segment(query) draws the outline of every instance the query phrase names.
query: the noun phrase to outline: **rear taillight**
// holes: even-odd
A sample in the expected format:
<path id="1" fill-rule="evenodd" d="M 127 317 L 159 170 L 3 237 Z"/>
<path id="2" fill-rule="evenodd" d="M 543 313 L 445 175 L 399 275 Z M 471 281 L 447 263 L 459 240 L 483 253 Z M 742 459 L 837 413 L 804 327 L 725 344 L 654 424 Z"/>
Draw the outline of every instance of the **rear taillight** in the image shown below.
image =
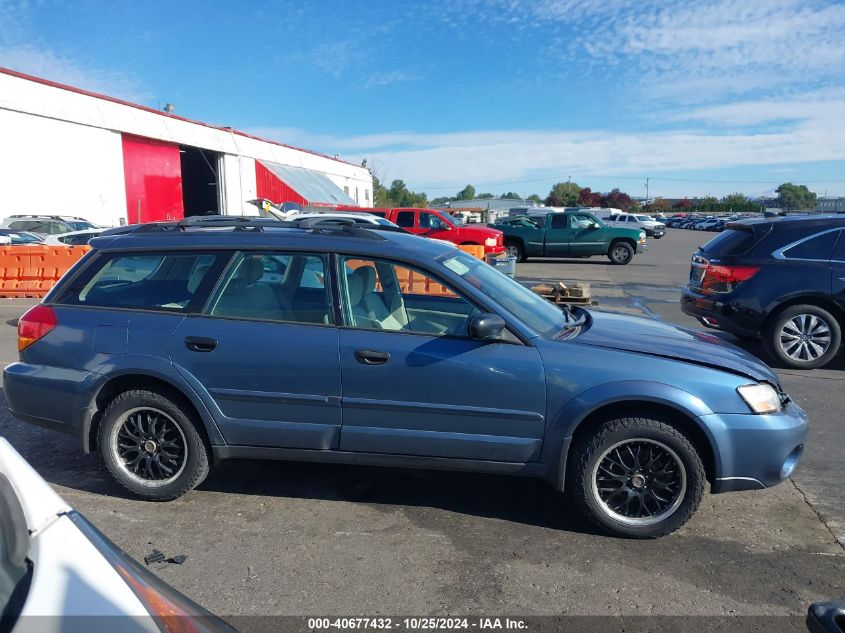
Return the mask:
<path id="1" fill-rule="evenodd" d="M 40 305 L 36 305 L 28 310 L 18 321 L 18 350 L 22 351 L 45 336 L 56 327 L 58 323 L 55 312 L 51 307 Z"/>
<path id="2" fill-rule="evenodd" d="M 738 284 L 751 278 L 759 271 L 760 267 L 750 266 L 724 266 L 707 264 L 701 282 L 701 289 L 704 293 L 711 294 L 719 294 L 732 292 Z"/>

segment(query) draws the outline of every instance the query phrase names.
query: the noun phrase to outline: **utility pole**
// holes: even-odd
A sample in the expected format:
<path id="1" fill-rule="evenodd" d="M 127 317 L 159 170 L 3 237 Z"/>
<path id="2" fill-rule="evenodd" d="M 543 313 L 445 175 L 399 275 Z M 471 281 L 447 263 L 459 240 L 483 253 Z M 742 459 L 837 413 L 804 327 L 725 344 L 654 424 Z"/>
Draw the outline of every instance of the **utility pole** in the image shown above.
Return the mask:
<path id="1" fill-rule="evenodd" d="M 650 178 L 648 177 L 647 177 L 645 182 L 646 192 L 646 201 L 648 204 L 649 196 L 649 182 Z"/>

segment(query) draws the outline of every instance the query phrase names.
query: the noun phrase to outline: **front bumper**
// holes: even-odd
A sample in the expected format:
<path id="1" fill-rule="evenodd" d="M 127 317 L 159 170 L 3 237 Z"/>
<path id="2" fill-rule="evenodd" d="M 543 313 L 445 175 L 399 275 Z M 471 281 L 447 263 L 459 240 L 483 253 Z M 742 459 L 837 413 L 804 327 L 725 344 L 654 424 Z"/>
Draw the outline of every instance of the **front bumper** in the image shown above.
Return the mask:
<path id="1" fill-rule="evenodd" d="M 485 255 L 497 255 L 505 253 L 505 249 L 504 245 L 489 246 L 485 245 L 484 247 L 485 251 Z"/>
<path id="2" fill-rule="evenodd" d="M 648 251 L 648 243 L 646 242 L 638 242 L 637 244 L 636 253 L 643 253 Z"/>
<path id="3" fill-rule="evenodd" d="M 759 337 L 759 331 L 750 329 L 739 324 L 733 319 L 734 310 L 729 304 L 722 302 L 715 298 L 699 294 L 693 291 L 687 286 L 682 289 L 680 303 L 683 312 L 698 319 L 703 325 L 710 328 L 724 331 L 742 337 L 755 338 Z"/>
<path id="4" fill-rule="evenodd" d="M 776 485 L 790 476 L 797 466 L 802 454 L 808 426 L 808 416 L 798 405 L 790 401 L 782 412 L 770 415 L 744 414 L 712 414 L 700 417 L 700 421 L 714 434 L 717 450 L 716 474 L 711 491 L 717 493 L 741 490 L 759 489 Z"/>

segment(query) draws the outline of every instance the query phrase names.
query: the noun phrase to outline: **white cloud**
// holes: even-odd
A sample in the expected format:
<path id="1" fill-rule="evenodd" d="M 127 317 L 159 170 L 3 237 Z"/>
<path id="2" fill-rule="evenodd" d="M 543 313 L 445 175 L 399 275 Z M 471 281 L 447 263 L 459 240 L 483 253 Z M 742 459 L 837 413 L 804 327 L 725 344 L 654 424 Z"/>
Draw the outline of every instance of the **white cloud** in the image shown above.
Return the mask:
<path id="1" fill-rule="evenodd" d="M 385 86 L 403 82 L 411 81 L 417 78 L 413 74 L 401 71 L 392 71 L 388 72 L 378 72 L 371 75 L 366 83 L 366 87 L 370 87 Z"/>

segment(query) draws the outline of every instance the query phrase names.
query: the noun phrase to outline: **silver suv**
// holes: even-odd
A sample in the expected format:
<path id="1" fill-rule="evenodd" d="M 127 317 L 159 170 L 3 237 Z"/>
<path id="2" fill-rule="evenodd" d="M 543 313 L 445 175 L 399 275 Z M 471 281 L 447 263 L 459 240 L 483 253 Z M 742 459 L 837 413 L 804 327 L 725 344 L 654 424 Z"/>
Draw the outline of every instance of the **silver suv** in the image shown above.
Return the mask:
<path id="1" fill-rule="evenodd" d="M 6 228 L 18 231 L 27 231 L 41 236 L 52 235 L 84 230 L 101 228 L 83 218 L 71 216 L 45 215 L 25 215 L 21 214 L 9 216 L 0 224 L 0 228 Z"/>

